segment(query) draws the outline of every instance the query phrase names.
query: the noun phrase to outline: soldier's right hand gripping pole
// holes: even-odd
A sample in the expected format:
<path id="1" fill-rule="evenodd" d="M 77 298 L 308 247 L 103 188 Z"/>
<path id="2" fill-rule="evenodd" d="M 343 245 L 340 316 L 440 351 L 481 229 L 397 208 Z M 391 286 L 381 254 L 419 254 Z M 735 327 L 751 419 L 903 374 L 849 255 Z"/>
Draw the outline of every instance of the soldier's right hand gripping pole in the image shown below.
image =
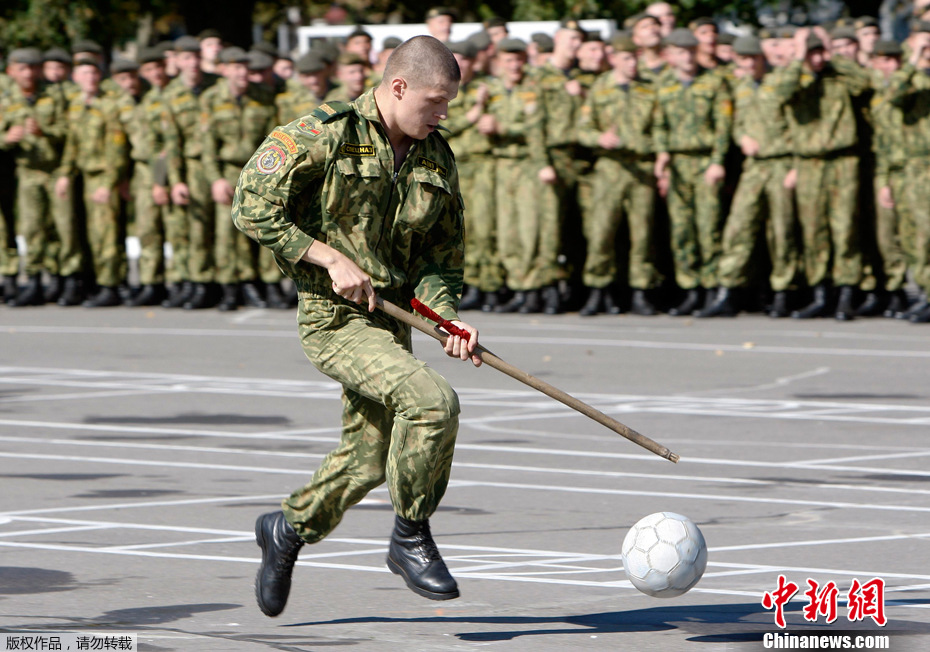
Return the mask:
<path id="1" fill-rule="evenodd" d="M 479 344 L 475 352 L 484 363 L 583 414 L 649 451 L 674 463 L 679 462 L 680 456 L 649 438 L 639 433 L 584 402 L 501 359 Z M 387 314 L 443 343 L 450 336 L 438 326 L 431 327 L 423 320 L 378 296 L 376 305 Z M 426 306 L 414 299 L 412 303 L 416 309 L 429 318 L 454 328 Z M 467 339 L 468 333 L 460 330 L 459 334 Z"/>

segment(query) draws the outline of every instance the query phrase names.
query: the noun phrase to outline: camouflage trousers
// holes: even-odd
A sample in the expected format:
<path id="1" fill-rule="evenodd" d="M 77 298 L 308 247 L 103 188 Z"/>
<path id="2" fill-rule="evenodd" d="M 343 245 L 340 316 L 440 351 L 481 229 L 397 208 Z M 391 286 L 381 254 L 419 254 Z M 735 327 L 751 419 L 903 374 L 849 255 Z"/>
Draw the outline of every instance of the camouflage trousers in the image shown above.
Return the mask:
<path id="1" fill-rule="evenodd" d="M 139 278 L 141 285 L 150 285 L 164 282 L 165 276 L 164 244 L 165 240 L 165 207 L 156 205 L 152 196 L 153 179 L 149 163 L 142 161 L 135 161 L 131 183 L 131 193 L 134 204 L 135 226 L 136 235 L 140 243 Z"/>
<path id="2" fill-rule="evenodd" d="M 903 168 L 891 168 L 888 173 L 888 181 L 895 203 L 894 208 L 886 208 L 876 200 L 876 238 L 885 280 L 884 290 L 895 291 L 902 289 L 906 281 L 907 269 L 909 265 L 916 271 L 917 254 L 915 249 L 916 235 L 915 226 L 907 197 L 907 181 Z M 878 198 L 881 188 L 876 178 L 874 186 L 875 197 Z"/>
<path id="3" fill-rule="evenodd" d="M 639 289 L 650 289 L 658 284 L 661 278 L 654 265 L 654 245 L 653 241 L 655 194 L 654 159 L 633 157 L 619 158 L 603 156 L 595 163 L 592 182 L 592 203 L 583 215 L 584 234 L 587 244 L 587 252 L 583 274 L 584 286 L 602 289 L 616 280 L 618 271 L 616 238 L 619 229 L 625 218 L 629 232 L 628 286 Z"/>
<path id="4" fill-rule="evenodd" d="M 798 272 L 798 250 L 795 238 L 795 217 L 792 192 L 784 188 L 784 180 L 792 166 L 793 160 L 789 157 L 766 160 L 747 159 L 744 164 L 723 233 L 722 254 L 719 265 L 720 285 L 731 289 L 748 286 L 752 253 L 761 228 L 766 225 L 766 235 L 772 266 L 769 280 L 772 290 L 784 291 L 790 288 Z"/>
<path id="5" fill-rule="evenodd" d="M 457 167 L 459 174 L 460 188 L 465 204 L 465 242 L 464 279 L 466 283 L 479 289 L 484 292 L 495 292 L 503 286 L 503 271 L 499 258 L 497 242 L 495 202 L 495 160 L 487 156 L 472 156 L 457 162 Z"/>
<path id="6" fill-rule="evenodd" d="M 72 275 L 82 271 L 82 253 L 76 225 L 73 218 L 72 197 L 70 191 L 65 199 L 58 198 L 54 191 L 54 186 L 58 177 L 48 171 L 22 168 L 17 169 L 17 209 L 20 231 L 26 243 L 25 272 L 29 276 L 40 273 L 44 269 L 51 274 Z"/>
<path id="7" fill-rule="evenodd" d="M 215 212 L 210 187 L 206 179 L 203 165 L 200 159 L 188 158 L 185 160 L 186 172 L 186 183 L 189 189 L 190 199 L 185 211 L 186 215 L 189 242 L 188 253 L 188 279 L 196 283 L 209 283 L 214 281 L 215 273 L 214 253 L 215 231 Z"/>
<path id="8" fill-rule="evenodd" d="M 858 286 L 862 278 L 862 261 L 859 239 L 856 204 L 858 199 L 858 156 L 838 156 L 834 158 L 797 158 L 798 180 L 796 190 L 798 214 L 803 236 L 803 264 L 808 283 L 813 286 L 832 279 L 835 285 Z"/>
<path id="9" fill-rule="evenodd" d="M 19 256 L 15 237 L 16 231 L 14 203 L 13 199 L 15 180 L 15 164 L 12 154 L 7 151 L 0 151 L 0 274 L 7 276 L 13 276 L 19 274 Z"/>
<path id="10" fill-rule="evenodd" d="M 284 275 L 281 271 L 271 250 L 265 247 L 260 247 L 257 254 L 258 258 L 257 263 L 259 276 L 264 283 L 269 284 L 277 283 L 284 279 Z"/>
<path id="11" fill-rule="evenodd" d="M 190 280 L 189 263 L 189 251 L 190 247 L 189 232 L 189 227 L 186 208 L 182 206 L 175 206 L 170 204 L 161 207 L 164 229 L 164 236 L 171 248 L 171 259 L 166 268 L 166 280 L 172 283 L 177 283 Z"/>
<path id="12" fill-rule="evenodd" d="M 449 481 L 460 410 L 457 396 L 444 378 L 412 355 L 410 329 L 380 312 L 373 313 L 339 298 L 301 292 L 298 316 L 299 332 L 304 353 L 319 370 L 343 386 L 342 438 L 340 444 L 324 460 L 307 485 L 295 491 L 281 503 L 287 520 L 304 540 L 311 543 L 323 539 L 339 524 L 346 510 L 386 480 L 395 513 L 413 521 L 428 519 L 438 506 Z"/>
<path id="13" fill-rule="evenodd" d="M 231 204 L 215 204 L 215 282 L 222 284 L 230 284 L 255 281 L 257 277 L 257 252 L 253 246 L 253 241 L 235 227 L 231 214 Z M 241 166 L 223 163 L 223 176 L 235 189 L 241 170 Z"/>
<path id="14" fill-rule="evenodd" d="M 669 169 L 669 188 L 667 200 L 671 229 L 671 244 L 677 285 L 683 289 L 693 289 L 697 287 L 712 288 L 718 286 L 718 265 L 721 252 L 721 217 L 720 185 L 710 186 L 705 182 L 704 175 L 711 162 L 706 154 L 672 154 Z"/>
<path id="15" fill-rule="evenodd" d="M 106 287 L 115 287 L 125 280 L 126 260 L 126 250 L 121 238 L 124 230 L 119 221 L 119 194 L 117 188 L 105 184 L 102 173 L 90 172 L 83 172 L 84 190 L 84 201 L 87 218 L 87 237 L 97 284 Z M 109 200 L 104 203 L 96 203 L 91 198 L 94 192 L 100 187 L 108 187 L 110 191 Z"/>
<path id="16" fill-rule="evenodd" d="M 497 242 L 500 259 L 506 274 L 506 284 L 510 289 L 519 291 L 539 289 L 553 282 L 557 277 L 557 261 L 559 245 L 558 225 L 549 221 L 553 214 L 539 210 L 540 195 L 552 192 L 550 188 L 538 180 L 539 162 L 528 159 L 508 158 L 497 158 L 495 165 L 495 191 Z"/>
<path id="17" fill-rule="evenodd" d="M 927 260 L 930 256 L 930 157 L 910 157 L 905 167 L 907 190 L 905 195 L 907 204 L 914 226 L 913 246 L 911 250 L 913 258 L 913 273 L 915 281 L 922 288 L 930 292 L 930 265 Z"/>

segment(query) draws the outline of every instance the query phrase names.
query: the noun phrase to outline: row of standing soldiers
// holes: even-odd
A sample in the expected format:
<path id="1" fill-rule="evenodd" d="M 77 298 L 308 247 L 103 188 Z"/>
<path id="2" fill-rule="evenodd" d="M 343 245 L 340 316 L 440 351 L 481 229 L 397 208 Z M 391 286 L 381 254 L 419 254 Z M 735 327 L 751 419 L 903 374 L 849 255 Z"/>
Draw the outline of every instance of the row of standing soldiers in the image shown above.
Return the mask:
<path id="1" fill-rule="evenodd" d="M 839 48 L 857 35 L 852 27 L 828 33 L 822 28 L 797 28 L 727 41 L 735 58 L 728 64 L 706 51 L 704 33 L 718 29 L 709 18 L 661 37 L 659 21 L 642 13 L 626 21 L 625 30 L 605 48 L 611 69 L 601 73 L 574 66 L 586 35 L 574 21 L 565 21 L 555 35 L 551 54 L 542 66 L 526 65 L 534 45 L 509 37 L 497 43 L 490 77 L 473 72 L 481 58 L 467 42 L 449 44 L 463 68 L 463 85 L 446 124 L 457 159 L 466 207 L 466 290 L 461 307 L 484 310 L 558 313 L 573 301 L 583 315 L 629 311 L 647 315 L 664 306 L 670 315 L 722 316 L 760 307 L 773 317 L 852 319 L 855 315 L 878 315 L 930 322 L 925 294 L 912 304 L 905 290 L 910 277 L 924 293 L 930 286 L 930 182 L 930 109 L 930 24 L 918 20 L 906 45 L 877 40 L 878 22 L 862 20 L 876 35 L 866 59 Z"/>

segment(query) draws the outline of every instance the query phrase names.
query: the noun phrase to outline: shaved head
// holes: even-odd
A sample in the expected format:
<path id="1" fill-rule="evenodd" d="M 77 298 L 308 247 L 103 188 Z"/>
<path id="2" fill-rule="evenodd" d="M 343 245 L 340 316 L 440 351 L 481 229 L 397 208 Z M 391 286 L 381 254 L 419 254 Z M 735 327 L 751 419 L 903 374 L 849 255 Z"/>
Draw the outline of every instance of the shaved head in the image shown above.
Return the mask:
<path id="1" fill-rule="evenodd" d="M 403 78 L 411 88 L 417 88 L 441 86 L 451 82 L 458 84 L 461 79 L 461 72 L 454 56 L 448 48 L 439 40 L 430 36 L 417 36 L 404 42 L 393 51 L 386 64 L 381 84 L 387 87 L 395 78 Z"/>

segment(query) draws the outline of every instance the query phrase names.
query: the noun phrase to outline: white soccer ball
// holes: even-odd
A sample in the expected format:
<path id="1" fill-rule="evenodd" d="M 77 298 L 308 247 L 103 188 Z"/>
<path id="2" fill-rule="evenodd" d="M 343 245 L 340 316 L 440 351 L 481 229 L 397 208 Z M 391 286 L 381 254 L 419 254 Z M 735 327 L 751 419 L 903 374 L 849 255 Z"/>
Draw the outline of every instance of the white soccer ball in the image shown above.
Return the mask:
<path id="1" fill-rule="evenodd" d="M 629 580 L 638 590 L 653 597 L 668 598 L 679 596 L 691 589 L 703 575 L 707 561 L 707 549 L 703 535 L 696 525 L 687 517 L 671 512 L 660 512 L 644 517 L 633 526 L 624 539 L 622 546 L 622 557 L 624 570 Z"/>

